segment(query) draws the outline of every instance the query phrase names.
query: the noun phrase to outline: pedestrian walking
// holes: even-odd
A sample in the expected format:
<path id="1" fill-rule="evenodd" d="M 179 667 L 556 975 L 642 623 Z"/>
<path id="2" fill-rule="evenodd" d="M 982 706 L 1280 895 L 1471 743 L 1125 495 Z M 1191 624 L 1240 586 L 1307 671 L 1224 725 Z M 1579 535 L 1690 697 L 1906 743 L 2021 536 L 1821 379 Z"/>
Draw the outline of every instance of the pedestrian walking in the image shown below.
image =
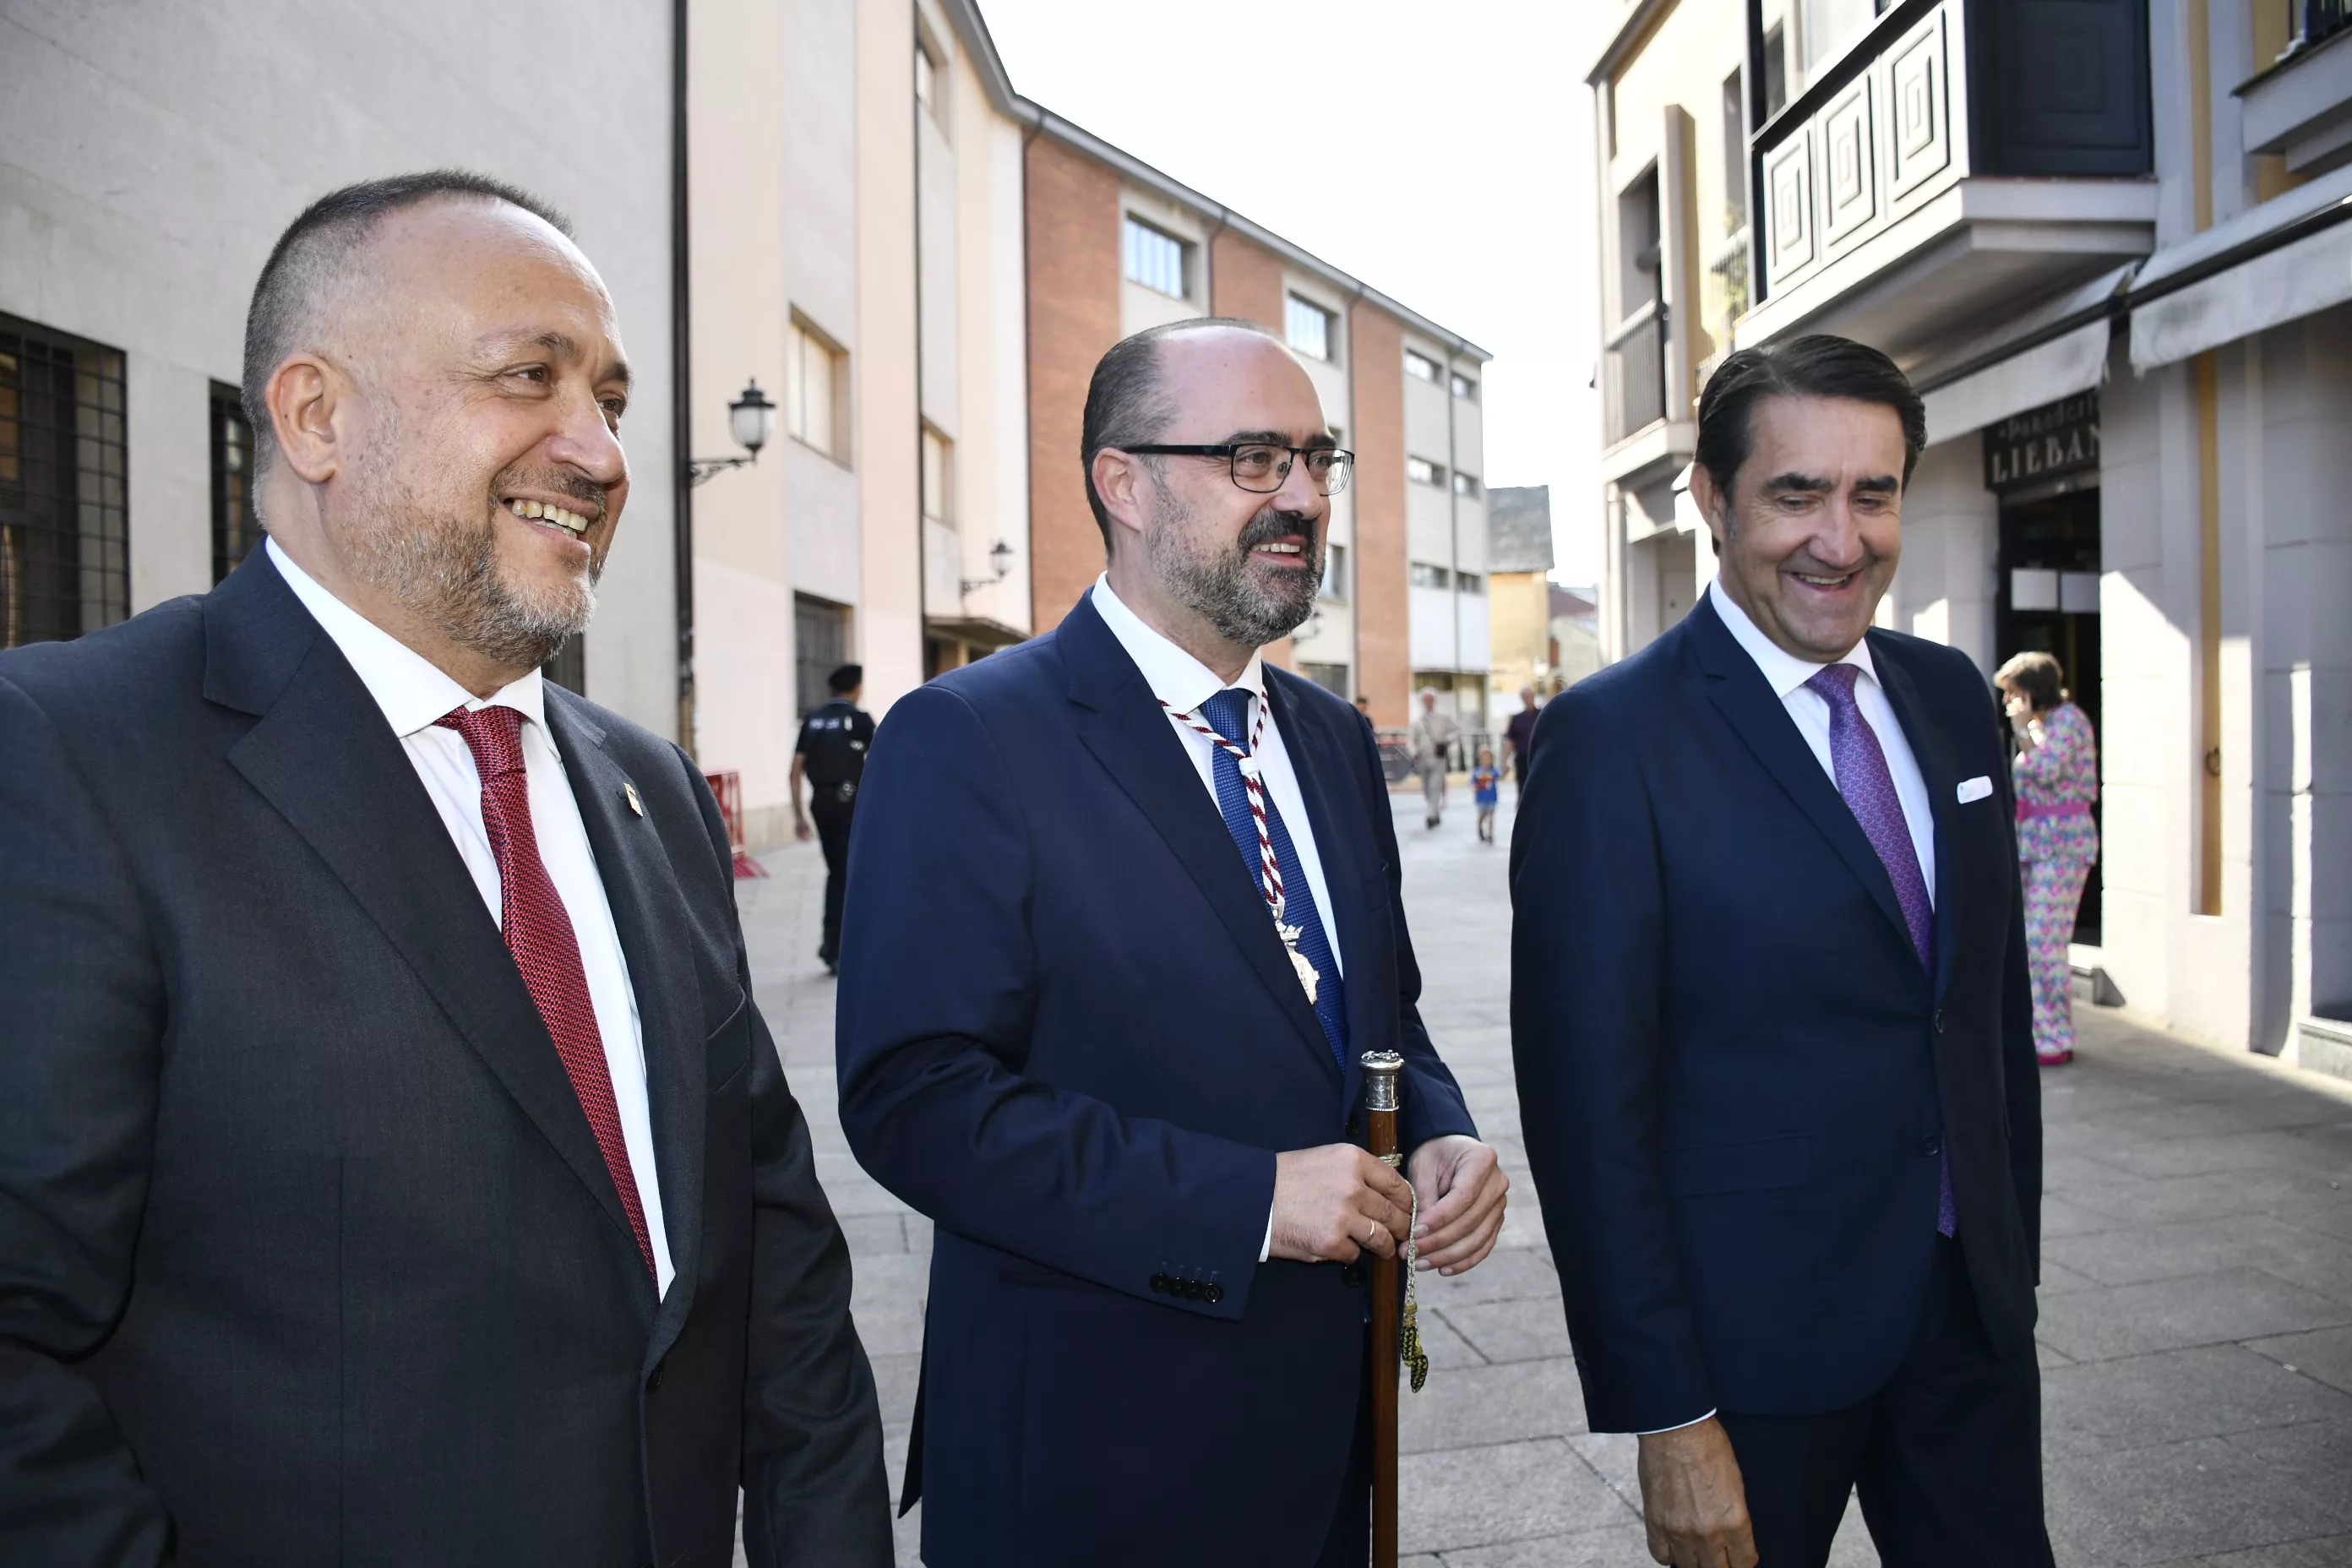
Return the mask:
<path id="1" fill-rule="evenodd" d="M 1422 711 L 1410 726 L 1409 742 L 1414 770 L 1422 781 L 1425 807 L 1425 828 L 1433 829 L 1439 826 L 1444 804 L 1451 751 L 1461 741 L 1461 726 L 1452 714 L 1437 710 L 1437 692 L 1426 688 L 1421 693 Z"/>
<path id="2" fill-rule="evenodd" d="M 557 216 L 527 195 L 473 174 L 437 173 L 352 185 L 310 205 L 276 243 L 253 294 L 243 364 L 267 538 L 219 587 L 79 639 L 0 652 L 0 1562 L 276 1568 L 322 1563 L 730 1563 L 738 1533 L 751 1564 L 889 1564 L 892 1548 L 876 1385 L 851 1320 L 848 1248 L 815 1177 L 810 1134 L 751 992 L 724 821 L 702 778 L 674 743 L 541 679 L 540 666 L 585 626 L 630 487 L 618 429 L 631 386 L 610 294 Z"/>
<path id="3" fill-rule="evenodd" d="M 1512 775 L 1516 789 L 1524 794 L 1532 743 L 1539 711 L 1536 690 L 1531 685 L 1520 689 L 1521 709 L 1511 715 L 1506 724 L 1504 735 L 1504 760 Z"/>
<path id="4" fill-rule="evenodd" d="M 806 842 L 811 836 L 811 816 L 827 869 L 818 957 L 830 972 L 836 972 L 849 845 L 856 797 L 876 725 L 871 716 L 857 706 L 862 693 L 862 665 L 844 664 L 828 674 L 829 700 L 803 721 L 791 766 L 790 785 L 796 841 Z M 804 774 L 812 789 L 808 811 L 803 812 L 801 788 Z"/>
<path id="5" fill-rule="evenodd" d="M 2062 1065 L 2073 1059 L 2072 971 L 2068 953 L 2086 879 L 2099 855 L 2099 837 L 2092 807 L 2098 796 L 2098 766 L 2093 726 L 2064 689 L 2059 661 L 2045 652 L 2025 652 L 2008 660 L 1995 675 L 2018 749 L 2013 762 L 2017 842 L 2025 901 L 2026 935 L 2037 1058 L 2043 1066 Z"/>
<path id="6" fill-rule="evenodd" d="M 1845 339 L 1814 336 L 1729 354 L 1701 397 L 1691 492 L 1711 529 L 1720 574 L 1683 620 L 1643 649 L 1547 704 L 1514 837 L 1513 1045 L 1525 1137 L 1593 1431 L 1641 1433 L 1637 1468 L 1652 1553 L 1662 1563 L 1822 1568 L 1853 1493 L 1885 1562 L 2050 1568 L 2042 1501 L 2034 1301 L 2042 1138 L 2006 763 L 1983 678 L 1961 651 L 1873 625 L 1901 554 L 1901 498 L 1927 439 L 1924 405 L 1891 360 Z"/>
<path id="7" fill-rule="evenodd" d="M 1496 768 L 1491 749 L 1482 748 L 1478 754 L 1477 766 L 1472 776 L 1478 837 L 1482 842 L 1495 843 L 1495 816 L 1499 802 L 1500 771 Z"/>
<path id="8" fill-rule="evenodd" d="M 898 701 L 881 725 L 862 794 L 845 924 L 837 1039 L 842 1128 L 863 1167 L 935 1224 L 917 1427 L 909 1442 L 906 1498 L 923 1500 L 922 1560 L 937 1568 L 1026 1568 L 1033 1564 L 1365 1563 L 1372 1467 L 1368 1378 L 1398 1372 L 1368 1366 L 1369 1257 L 1394 1257 L 1419 1215 L 1421 1264 L 1459 1273 L 1486 1255 L 1501 1226 L 1507 1183 L 1421 1022 L 1389 795 L 1371 736 L 1346 702 L 1261 656 L 1313 612 L 1332 503 L 1349 474 L 1307 374 L 1279 341 L 1246 321 L 1197 321 L 1148 330 L 1114 346 L 1096 368 L 1084 413 L 1082 462 L 1108 567 L 1049 633 L 940 678 Z M 1362 1148 L 1360 1055 L 1402 1056 L 1401 1174 Z"/>

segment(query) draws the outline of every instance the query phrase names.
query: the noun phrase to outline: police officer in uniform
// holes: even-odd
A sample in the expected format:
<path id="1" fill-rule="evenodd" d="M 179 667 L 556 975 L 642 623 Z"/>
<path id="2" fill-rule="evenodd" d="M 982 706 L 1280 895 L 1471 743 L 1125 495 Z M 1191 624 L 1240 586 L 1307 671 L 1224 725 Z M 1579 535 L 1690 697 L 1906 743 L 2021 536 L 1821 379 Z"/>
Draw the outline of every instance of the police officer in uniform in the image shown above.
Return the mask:
<path id="1" fill-rule="evenodd" d="M 812 835 L 811 817 L 828 868 L 819 957 L 830 972 L 836 968 L 848 847 L 856 794 L 876 726 L 873 718 L 856 705 L 862 692 L 862 665 L 849 664 L 835 668 L 827 679 L 832 700 L 803 721 L 792 764 L 791 787 L 796 839 L 805 842 Z M 813 794 L 806 816 L 803 815 L 801 786 L 805 773 Z"/>

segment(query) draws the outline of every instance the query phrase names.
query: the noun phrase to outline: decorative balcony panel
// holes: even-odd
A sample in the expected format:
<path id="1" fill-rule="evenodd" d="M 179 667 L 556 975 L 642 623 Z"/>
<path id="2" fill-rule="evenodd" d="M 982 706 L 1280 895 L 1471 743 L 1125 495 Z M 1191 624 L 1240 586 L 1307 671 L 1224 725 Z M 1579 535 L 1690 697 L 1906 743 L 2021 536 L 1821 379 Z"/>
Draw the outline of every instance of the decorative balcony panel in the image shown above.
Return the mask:
<path id="1" fill-rule="evenodd" d="M 1903 359 L 1981 324 L 1988 311 L 2009 313 L 2151 248 L 2155 204 L 2145 0 L 1907 0 L 1888 11 L 1752 139 L 1762 218 L 1756 242 L 1761 297 L 1737 331 L 1742 343 L 1799 330 L 1840 331 L 1873 342 Z"/>
<path id="2" fill-rule="evenodd" d="M 1605 352 L 1603 370 L 1605 440 L 1612 446 L 1665 417 L 1662 317 L 1653 305 L 1619 331 Z"/>

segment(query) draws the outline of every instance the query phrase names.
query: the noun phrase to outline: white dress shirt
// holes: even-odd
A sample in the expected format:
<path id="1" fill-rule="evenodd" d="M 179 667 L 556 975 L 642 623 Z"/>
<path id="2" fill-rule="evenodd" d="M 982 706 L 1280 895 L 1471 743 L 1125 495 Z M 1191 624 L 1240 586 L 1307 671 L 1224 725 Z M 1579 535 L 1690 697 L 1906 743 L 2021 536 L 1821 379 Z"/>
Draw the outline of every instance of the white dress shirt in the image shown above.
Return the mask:
<path id="1" fill-rule="evenodd" d="M 1213 671 L 1139 618 L 1118 596 L 1104 574 L 1091 590 L 1095 609 L 1139 669 L 1155 696 L 1174 710 L 1168 718 L 1222 818 L 1222 805 L 1216 801 L 1213 775 L 1214 742 L 1175 718 L 1173 713 L 1187 713 L 1228 687 Z M 1269 710 L 1255 756 L 1263 780 L 1287 830 L 1326 932 L 1335 967 L 1344 973 L 1339 954 L 1339 934 L 1303 796 L 1278 727 Z M 1230 685 L 1253 693 L 1252 721 L 1265 700 L 1262 658 L 1254 651 L 1243 671 Z M 1273 1215 L 1271 1208 L 1259 1261 L 1270 1258 Z M 1244 744 L 1245 737 L 1227 737 Z"/>
<path id="2" fill-rule="evenodd" d="M 1862 673 L 1853 685 L 1857 706 L 1879 742 L 1897 792 L 1931 905 L 1936 896 L 1935 828 L 1929 793 L 1913 751 L 1877 678 L 1865 638 L 1836 662 L 1855 665 Z M 1805 684 L 1825 666 L 1802 660 L 1770 641 L 1724 589 L 1718 577 L 1708 589 L 1712 605 L 1730 633 L 1754 660 L 1834 785 L 1835 773 L 1830 737 L 1831 711 L 1827 700 Z"/>
<path id="3" fill-rule="evenodd" d="M 466 740 L 436 721 L 457 708 L 510 707 L 524 716 L 520 731 L 531 821 L 541 857 L 572 924 L 601 1036 L 624 1139 L 646 1220 L 659 1293 L 666 1293 L 674 1275 L 658 1193 L 639 1012 L 608 900 L 566 773 L 545 721 L 541 675 L 535 669 L 485 700 L 476 699 L 440 668 L 344 604 L 306 574 L 271 538 L 265 546 L 281 576 L 344 656 L 378 705 L 443 821 L 494 921 L 502 921 L 501 878 L 482 818 L 480 779 Z"/>

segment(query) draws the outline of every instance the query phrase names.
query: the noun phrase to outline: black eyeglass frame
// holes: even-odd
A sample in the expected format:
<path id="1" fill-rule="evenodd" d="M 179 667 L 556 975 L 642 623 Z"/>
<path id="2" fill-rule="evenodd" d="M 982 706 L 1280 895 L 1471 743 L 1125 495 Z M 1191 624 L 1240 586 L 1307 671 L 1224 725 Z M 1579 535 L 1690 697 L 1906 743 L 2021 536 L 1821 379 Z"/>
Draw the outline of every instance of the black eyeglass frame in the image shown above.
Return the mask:
<path id="1" fill-rule="evenodd" d="M 1355 453 L 1334 446 L 1292 447 L 1268 441 L 1247 441 L 1211 445 L 1142 445 L 1110 448 L 1133 455 L 1221 457 L 1227 460 L 1229 477 L 1236 487 L 1255 495 L 1278 493 L 1298 458 L 1314 454 L 1328 454 L 1333 458 L 1332 471 L 1342 476 L 1335 486 L 1317 491 L 1326 498 L 1344 492 L 1351 477 Z M 1239 451 L 1249 449 L 1277 451 L 1287 454 L 1274 477 L 1275 482 L 1262 489 L 1241 480 L 1235 468 Z"/>

